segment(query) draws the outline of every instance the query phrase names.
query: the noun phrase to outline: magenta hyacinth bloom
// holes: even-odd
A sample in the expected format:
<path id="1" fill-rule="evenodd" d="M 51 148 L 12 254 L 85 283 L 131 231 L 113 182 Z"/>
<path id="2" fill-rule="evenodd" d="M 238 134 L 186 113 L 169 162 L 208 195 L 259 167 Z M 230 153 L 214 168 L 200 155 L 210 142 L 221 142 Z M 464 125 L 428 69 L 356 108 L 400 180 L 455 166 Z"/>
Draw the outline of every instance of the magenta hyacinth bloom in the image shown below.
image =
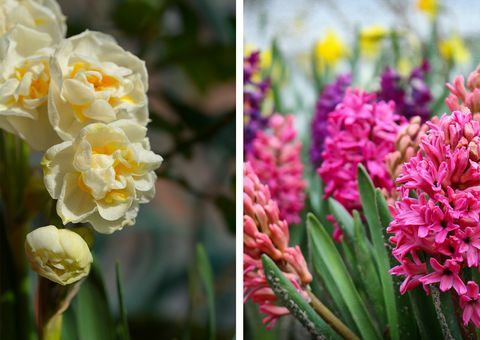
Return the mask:
<path id="1" fill-rule="evenodd" d="M 274 114 L 269 120 L 267 128 L 262 131 L 258 131 L 256 136 L 252 143 L 250 152 L 246 154 L 246 160 L 249 162 L 262 183 L 268 185 L 272 197 L 278 204 L 280 211 L 280 218 L 285 220 L 290 224 L 298 224 L 300 221 L 300 213 L 304 207 L 305 193 L 305 182 L 303 179 L 303 165 L 301 161 L 301 144 L 296 138 L 297 134 L 294 124 L 294 117 L 290 115 L 285 117 L 279 114 Z"/>
<path id="2" fill-rule="evenodd" d="M 264 129 L 266 126 L 268 121 L 268 117 L 262 116 L 261 107 L 268 90 L 270 89 L 270 78 L 256 80 L 254 76 L 259 74 L 260 70 L 260 51 L 255 51 L 244 58 L 244 115 L 245 120 L 244 133 L 244 152 L 248 154 L 252 142 L 256 135 L 257 131 Z"/>
<path id="3" fill-rule="evenodd" d="M 408 120 L 414 116 L 420 116 L 425 123 L 430 117 L 430 112 L 429 105 L 432 99 L 431 92 L 425 81 L 426 74 L 430 71 L 429 62 L 425 61 L 418 67 L 414 68 L 408 77 L 403 77 L 391 67 L 387 67 L 382 73 L 380 83 L 381 88 L 378 92 L 378 99 L 386 101 L 391 100 L 395 102 L 395 113 L 404 117 Z"/>
<path id="4" fill-rule="evenodd" d="M 348 89 L 342 102 L 336 106 L 335 110 L 329 113 L 328 122 L 328 136 L 325 141 L 325 148 L 323 154 L 323 162 L 317 171 L 325 184 L 325 198 L 333 197 L 349 210 L 360 209 L 359 196 L 356 177 L 358 164 L 365 166 L 376 187 L 382 188 L 388 191 L 393 190 L 393 183 L 386 167 L 385 156 L 395 150 L 395 140 L 400 128 L 401 118 L 394 113 L 394 102 L 377 102 L 375 94 L 367 93 L 360 90 Z"/>
<path id="5" fill-rule="evenodd" d="M 462 295 L 460 298 L 460 305 L 463 310 L 463 321 L 466 326 L 471 320 L 477 328 L 480 328 L 480 299 L 479 288 L 477 284 L 473 281 L 469 281 L 467 284 L 467 290 L 466 294 Z"/>
<path id="6" fill-rule="evenodd" d="M 346 89 L 350 86 L 352 79 L 351 74 L 339 75 L 335 81 L 335 82 L 326 85 L 321 92 L 317 102 L 314 115 L 311 124 L 311 133 L 312 139 L 310 149 L 310 159 L 316 170 L 321 165 L 322 159 L 322 154 L 324 147 L 324 141 L 328 134 L 328 114 L 335 109 L 335 108 L 342 100 L 345 94 Z"/>
<path id="7" fill-rule="evenodd" d="M 480 113 L 480 64 L 468 77 L 466 87 L 464 77 L 460 75 L 454 78 L 453 84 L 447 83 L 446 86 L 450 92 L 449 96 L 445 100 L 446 105 L 448 106 L 450 110 L 470 111 L 472 114 L 476 114 Z"/>
<path id="8" fill-rule="evenodd" d="M 454 290 L 458 296 L 464 309 L 464 322 L 471 320 L 477 325 L 478 321 L 478 286 L 475 294 L 472 284 L 467 288 L 462 278 L 464 268 L 479 268 L 480 233 L 480 122 L 473 119 L 470 112 L 455 111 L 450 115 L 445 115 L 436 123 L 428 122 L 429 130 L 420 143 L 420 152 L 403 166 L 402 172 L 396 181 L 403 198 L 392 207 L 394 218 L 386 231 L 394 235 L 389 239 L 395 246 L 392 254 L 401 263 L 391 270 L 391 274 L 406 277 L 400 292 L 402 293 L 422 283 L 427 293 L 430 285 L 439 283 L 440 291 Z M 433 272 L 427 269 L 427 262 L 432 266 Z M 413 191 L 416 197 L 410 197 Z M 473 307 L 465 310 L 467 306 Z"/>
<path id="9" fill-rule="evenodd" d="M 243 218 L 244 224 L 244 271 L 243 275 L 244 281 L 244 301 L 250 299 L 259 306 L 260 311 L 267 315 L 263 320 L 269 330 L 280 317 L 289 313 L 288 309 L 277 305 L 277 298 L 269 286 L 265 276 L 261 259 L 262 254 L 266 254 L 274 260 L 285 275 L 305 300 L 310 301 L 305 286 L 311 282 L 312 278 L 301 250 L 298 246 L 289 247 L 289 230 L 287 222 L 279 218 L 279 209 L 277 203 L 271 198 L 268 186 L 262 183 L 249 163 L 244 163 L 244 187 L 243 198 L 244 214 Z"/>
<path id="10" fill-rule="evenodd" d="M 440 283 L 440 291 L 445 292 L 453 287 L 458 294 L 461 295 L 466 293 L 466 286 L 458 275 L 460 270 L 460 265 L 453 260 L 446 260 L 444 265 L 442 265 L 434 258 L 430 258 L 430 263 L 435 272 L 426 275 L 419 279 L 421 283 L 427 286 L 433 283 Z"/>

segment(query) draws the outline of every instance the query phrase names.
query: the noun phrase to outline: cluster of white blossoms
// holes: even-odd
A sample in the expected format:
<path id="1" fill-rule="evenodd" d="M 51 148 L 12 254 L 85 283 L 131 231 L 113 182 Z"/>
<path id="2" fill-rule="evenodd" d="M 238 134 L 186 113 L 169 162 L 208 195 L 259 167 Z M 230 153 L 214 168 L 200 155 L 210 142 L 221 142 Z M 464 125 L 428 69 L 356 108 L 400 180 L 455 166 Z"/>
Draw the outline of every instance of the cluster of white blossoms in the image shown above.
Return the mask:
<path id="1" fill-rule="evenodd" d="M 118 45 L 112 37 L 99 32 L 87 31 L 65 39 L 66 30 L 65 19 L 56 0 L 0 0 L 0 128 L 19 136 L 34 149 L 45 153 L 41 164 L 43 169 L 45 186 L 52 198 L 57 200 L 57 212 L 64 223 L 89 223 L 99 233 L 110 233 L 134 224 L 140 203 L 151 201 L 155 193 L 156 169 L 161 165 L 162 158 L 152 152 L 146 135 L 149 112 L 146 92 L 148 88 L 148 76 L 144 62 Z M 27 239 L 27 253 L 31 259 L 35 235 L 51 238 L 52 233 L 37 233 L 36 229 Z M 43 265 L 33 268 L 43 268 L 50 263 L 42 260 Z M 53 272 L 58 271 L 58 265 L 51 264 Z M 55 282 L 66 284 L 61 278 Z M 45 247 L 46 242 L 37 243 Z"/>

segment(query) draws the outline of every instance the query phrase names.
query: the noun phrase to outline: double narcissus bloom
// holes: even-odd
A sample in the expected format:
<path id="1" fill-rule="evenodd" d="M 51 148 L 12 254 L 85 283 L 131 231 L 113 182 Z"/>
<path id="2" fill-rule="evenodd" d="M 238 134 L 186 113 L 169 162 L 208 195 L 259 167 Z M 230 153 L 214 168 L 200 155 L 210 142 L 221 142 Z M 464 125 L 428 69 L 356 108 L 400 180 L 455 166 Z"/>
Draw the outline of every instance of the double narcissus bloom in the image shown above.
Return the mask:
<path id="1" fill-rule="evenodd" d="M 260 51 L 255 51 L 244 58 L 244 117 L 245 121 L 244 132 L 244 149 L 245 153 L 250 152 L 252 142 L 258 131 L 263 129 L 266 127 L 268 120 L 268 116 L 262 116 L 262 104 L 265 98 L 266 94 L 270 87 L 270 79 L 268 78 L 259 80 L 260 68 Z"/>
<path id="2" fill-rule="evenodd" d="M 144 62 L 132 54 L 122 49 L 112 37 L 98 32 L 86 31 L 85 32 L 67 39 L 61 42 L 53 55 L 50 67 L 51 79 L 49 94 L 49 113 L 50 121 L 55 130 L 63 140 L 70 140 L 75 138 L 81 129 L 89 124 L 97 122 L 109 123 L 121 119 L 129 119 L 134 123 L 146 126 L 148 121 L 148 107 L 146 93 L 148 86 L 148 77 Z"/>
<path id="3" fill-rule="evenodd" d="M 395 113 L 409 119 L 415 116 L 420 116 L 424 123 L 429 119 L 430 113 L 429 105 L 432 99 L 430 90 L 425 81 L 425 78 L 430 69 L 429 63 L 425 61 L 418 67 L 414 68 L 408 77 L 403 77 L 391 67 L 387 67 L 382 73 L 380 83 L 380 89 L 378 92 L 378 100 L 382 100 L 387 101 L 391 100 L 395 102 Z"/>
<path id="4" fill-rule="evenodd" d="M 146 203 L 154 197 L 156 176 L 154 170 L 160 166 L 162 158 L 152 152 L 146 134 L 146 128 L 127 120 L 120 120 L 109 124 L 97 123 L 91 124 L 82 129 L 80 133 L 73 141 L 69 141 L 56 145 L 47 150 L 42 161 L 45 185 L 52 198 L 57 199 L 57 212 L 64 224 L 71 222 L 88 222 L 100 233 L 111 233 L 124 227 L 134 224 L 140 203 Z"/>
<path id="5" fill-rule="evenodd" d="M 91 253 L 87 244 L 79 234 L 67 229 L 59 229 L 51 225 L 35 229 L 27 235 L 25 243 L 25 248 L 27 256 L 31 265 L 32 269 L 42 276 L 61 285 L 65 285 L 73 283 L 88 275 L 92 261 L 93 261 Z"/>
<path id="6" fill-rule="evenodd" d="M 65 17 L 62 13 L 59 4 L 54 0 L 0 0 L 0 37 L 7 33 L 16 26 L 20 25 L 24 27 L 30 28 L 38 32 L 49 36 L 55 44 L 65 37 L 66 31 Z"/>
<path id="7" fill-rule="evenodd" d="M 17 135 L 23 139 L 33 148 L 39 150 L 45 150 L 49 147 L 62 141 L 55 132 L 50 123 L 48 116 L 48 97 L 51 76 L 49 62 L 53 51 L 51 38 L 47 35 L 24 26 L 18 25 L 9 31 L 0 41 L 0 128 Z"/>
<path id="8" fill-rule="evenodd" d="M 480 113 L 480 64 L 468 77 L 466 87 L 464 77 L 460 75 L 456 76 L 452 84 L 448 83 L 446 85 L 450 92 L 448 96 L 445 100 L 446 105 L 453 111 L 457 110 L 464 111 L 470 111 L 474 116 Z"/>
<path id="9" fill-rule="evenodd" d="M 0 128 L 20 137 L 34 149 L 45 152 L 42 162 L 45 186 L 51 197 L 57 200 L 57 212 L 64 224 L 89 222 L 97 232 L 111 233 L 134 223 L 141 203 L 148 203 L 155 194 L 156 169 L 161 165 L 162 158 L 151 151 L 146 128 L 148 121 L 148 76 L 144 61 L 121 48 L 112 37 L 98 32 L 86 31 L 65 40 L 66 24 L 59 6 L 54 0 L 0 0 Z M 26 249 L 33 268 L 41 275 L 60 284 L 71 283 L 88 274 L 91 260 L 75 233 L 51 226 L 35 230 L 27 236 Z M 83 254 L 75 253 L 83 248 Z"/>
<path id="10" fill-rule="evenodd" d="M 430 285 L 438 283 L 441 291 L 452 291 L 457 295 L 463 310 L 463 319 L 466 325 L 470 320 L 480 328 L 480 309 L 478 287 L 474 281 L 467 281 L 465 276 L 469 268 L 477 269 L 479 265 L 480 235 L 480 122 L 473 120 L 471 113 L 456 111 L 449 115 L 445 115 L 436 123 L 428 123 L 429 129 L 420 144 L 420 152 L 403 166 L 402 172 L 397 180 L 398 188 L 403 195 L 392 210 L 394 218 L 386 231 L 394 235 L 389 239 L 395 246 L 393 254 L 400 264 L 391 270 L 391 274 L 404 276 L 405 279 L 400 288 L 401 294 L 421 284 L 428 293 Z M 413 191 L 415 197 L 410 196 Z"/>
<path id="11" fill-rule="evenodd" d="M 325 184 L 325 198 L 333 197 L 349 210 L 360 209 L 360 204 L 356 176 L 358 164 L 363 164 L 370 176 L 375 186 L 384 189 L 388 192 L 393 189 L 393 183 L 387 170 L 386 163 L 386 156 L 395 149 L 395 140 L 400 128 L 401 119 L 395 112 L 395 104 L 391 101 L 387 103 L 383 101 L 377 102 L 374 94 L 367 93 L 360 90 L 348 89 L 343 100 L 328 116 L 328 136 L 325 141 L 325 148 L 323 154 L 323 162 L 317 171 Z"/>
<path id="12" fill-rule="evenodd" d="M 328 134 L 328 114 L 335 109 L 335 108 L 342 100 L 348 87 L 350 86 L 352 79 L 350 74 L 344 74 L 346 75 L 341 75 L 332 83 L 325 86 L 321 93 L 317 102 L 315 111 L 311 126 L 311 132 L 312 140 L 310 148 L 310 158 L 315 168 L 317 168 L 321 165 L 325 139 Z"/>
<path id="13" fill-rule="evenodd" d="M 309 300 L 305 287 L 312 281 L 312 277 L 308 269 L 302 253 L 299 247 L 289 247 L 289 230 L 287 222 L 279 218 L 279 210 L 277 204 L 271 197 L 268 187 L 260 181 L 250 163 L 244 163 L 244 188 L 243 197 L 244 215 L 243 219 L 244 229 L 244 297 L 245 301 L 249 299 L 258 304 L 261 312 L 267 315 L 262 322 L 267 323 L 267 329 L 271 328 L 281 316 L 289 314 L 288 308 L 276 304 L 277 299 L 266 279 L 261 259 L 261 254 L 266 254 L 274 260 L 300 294 L 307 300 Z"/>
<path id="14" fill-rule="evenodd" d="M 246 160 L 249 162 L 262 183 L 268 185 L 272 198 L 277 202 L 280 212 L 280 219 L 286 219 L 289 224 L 300 222 L 300 213 L 304 206 L 305 195 L 304 191 L 305 187 L 305 182 L 303 179 L 303 166 L 300 153 L 301 149 L 301 144 L 296 138 L 297 133 L 294 127 L 294 116 L 290 116 L 284 117 L 279 114 L 275 114 L 269 119 L 267 128 L 257 132 L 256 136 L 252 143 L 250 152 L 246 156 Z"/>

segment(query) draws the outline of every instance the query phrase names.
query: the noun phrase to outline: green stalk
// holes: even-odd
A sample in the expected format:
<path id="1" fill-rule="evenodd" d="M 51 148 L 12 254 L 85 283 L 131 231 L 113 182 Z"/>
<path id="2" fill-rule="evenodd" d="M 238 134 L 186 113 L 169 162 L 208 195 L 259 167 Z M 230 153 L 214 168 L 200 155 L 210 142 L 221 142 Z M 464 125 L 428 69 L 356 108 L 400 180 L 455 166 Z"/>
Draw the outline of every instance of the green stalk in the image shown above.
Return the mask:
<path id="1" fill-rule="evenodd" d="M 24 243 L 25 237 L 28 231 L 27 224 L 28 215 L 24 210 L 24 198 L 28 177 L 28 149 L 23 142 L 14 136 L 4 132 L 0 133 L 0 196 L 3 202 L 4 210 L 2 215 L 3 219 L 2 223 L 12 259 L 14 292 L 15 297 L 16 325 L 18 339 L 28 339 L 33 328 L 33 314 L 31 306 L 30 285 L 30 281 L 28 273 L 28 267 L 24 250 Z M 3 250 L 1 256 L 6 256 Z"/>
<path id="2" fill-rule="evenodd" d="M 309 290 L 306 290 L 311 300 L 310 304 L 313 308 L 322 318 L 324 320 L 339 334 L 343 337 L 348 340 L 359 340 L 358 336 L 357 336 L 339 319 L 313 294 L 313 292 Z"/>

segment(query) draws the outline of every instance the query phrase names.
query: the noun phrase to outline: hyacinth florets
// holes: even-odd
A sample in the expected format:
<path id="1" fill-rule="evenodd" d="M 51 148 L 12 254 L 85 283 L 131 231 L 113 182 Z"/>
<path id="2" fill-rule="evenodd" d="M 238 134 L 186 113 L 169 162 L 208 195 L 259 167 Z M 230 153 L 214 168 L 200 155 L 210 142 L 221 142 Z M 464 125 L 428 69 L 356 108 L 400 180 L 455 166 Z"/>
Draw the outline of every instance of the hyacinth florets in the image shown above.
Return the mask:
<path id="1" fill-rule="evenodd" d="M 244 300 L 250 299 L 259 306 L 261 312 L 267 315 L 262 321 L 267 324 L 267 329 L 271 328 L 281 316 L 289 314 L 288 309 L 277 304 L 277 297 L 269 286 L 265 276 L 261 259 L 262 254 L 266 254 L 273 259 L 300 294 L 308 301 L 309 299 L 306 286 L 312 281 L 312 277 L 307 267 L 306 262 L 299 247 L 289 247 L 289 230 L 287 222 L 279 218 L 279 210 L 277 204 L 271 197 L 268 187 L 260 181 L 253 168 L 249 163 L 244 163 L 244 187 L 243 198 L 244 214 L 243 218 L 244 230 Z"/>
<path id="2" fill-rule="evenodd" d="M 453 84 L 447 83 L 446 85 L 450 92 L 448 96 L 445 100 L 446 104 L 451 111 L 459 110 L 462 111 L 470 111 L 473 115 L 480 113 L 480 64 L 468 77 L 466 87 L 464 77 L 460 75 L 454 78 Z"/>
<path id="3" fill-rule="evenodd" d="M 297 134 L 294 124 L 294 116 L 290 115 L 285 117 L 279 114 L 274 114 L 269 120 L 267 128 L 257 132 L 256 136 L 252 143 L 250 151 L 246 156 L 246 160 L 249 161 L 262 183 L 268 185 L 272 197 L 277 203 L 280 210 L 280 218 L 285 220 L 290 224 L 296 224 L 300 222 L 300 213 L 304 206 L 305 195 L 304 191 L 305 187 L 305 182 L 303 179 L 303 165 L 301 161 L 301 144 L 296 138 Z"/>
<path id="4" fill-rule="evenodd" d="M 395 113 L 409 119 L 415 116 L 420 116 L 425 123 L 429 118 L 430 114 L 429 105 L 432 99 L 432 95 L 430 90 L 425 81 L 425 78 L 430 69 L 429 63 L 425 61 L 419 66 L 414 68 L 408 77 L 402 77 L 397 71 L 388 66 L 381 75 L 380 88 L 377 99 L 387 101 L 391 100 L 395 102 Z"/>
<path id="5" fill-rule="evenodd" d="M 429 130 L 422 139 L 418 154 L 405 164 L 397 182 L 403 198 L 392 209 L 394 219 L 386 230 L 393 235 L 390 240 L 395 246 L 393 254 L 400 264 L 391 270 L 392 274 L 406 277 L 400 288 L 401 294 L 421 284 L 428 293 L 430 285 L 438 283 L 441 291 L 454 291 L 459 298 L 460 305 L 463 309 L 463 320 L 466 325 L 470 321 L 480 328 L 480 310 L 478 286 L 474 281 L 468 281 L 468 267 L 477 270 L 479 266 L 480 234 L 480 122 L 473 120 L 471 112 L 454 111 L 451 115 L 444 115 L 436 124 L 429 122 Z M 416 198 L 410 196 L 414 191 Z"/>
<path id="6" fill-rule="evenodd" d="M 246 120 L 244 128 L 244 151 L 248 154 L 252 142 L 256 135 L 257 131 L 264 129 L 268 121 L 268 117 L 262 115 L 262 104 L 267 93 L 270 87 L 270 78 L 260 79 L 260 53 L 258 50 L 243 58 L 244 60 L 244 116 Z"/>
<path id="7" fill-rule="evenodd" d="M 328 134 L 328 114 L 335 109 L 335 108 L 342 100 L 345 94 L 346 89 L 350 86 L 352 79 L 351 74 L 345 74 L 337 77 L 337 79 L 332 83 L 325 86 L 320 95 L 317 102 L 313 119 L 311 125 L 312 142 L 310 148 L 310 158 L 313 165 L 317 168 L 321 165 L 325 139 Z"/>
<path id="8" fill-rule="evenodd" d="M 373 181 L 375 186 L 389 191 L 393 189 L 393 183 L 387 170 L 385 159 L 387 155 L 395 149 L 395 140 L 400 127 L 399 123 L 404 121 L 394 112 L 395 106 L 393 102 L 376 101 L 376 95 L 353 89 L 348 89 L 342 102 L 328 116 L 328 136 L 325 142 L 325 149 L 323 153 L 323 163 L 317 171 L 325 184 L 325 198 L 333 197 L 349 210 L 360 209 L 360 205 L 356 177 L 357 168 L 359 164 L 364 165 Z"/>

